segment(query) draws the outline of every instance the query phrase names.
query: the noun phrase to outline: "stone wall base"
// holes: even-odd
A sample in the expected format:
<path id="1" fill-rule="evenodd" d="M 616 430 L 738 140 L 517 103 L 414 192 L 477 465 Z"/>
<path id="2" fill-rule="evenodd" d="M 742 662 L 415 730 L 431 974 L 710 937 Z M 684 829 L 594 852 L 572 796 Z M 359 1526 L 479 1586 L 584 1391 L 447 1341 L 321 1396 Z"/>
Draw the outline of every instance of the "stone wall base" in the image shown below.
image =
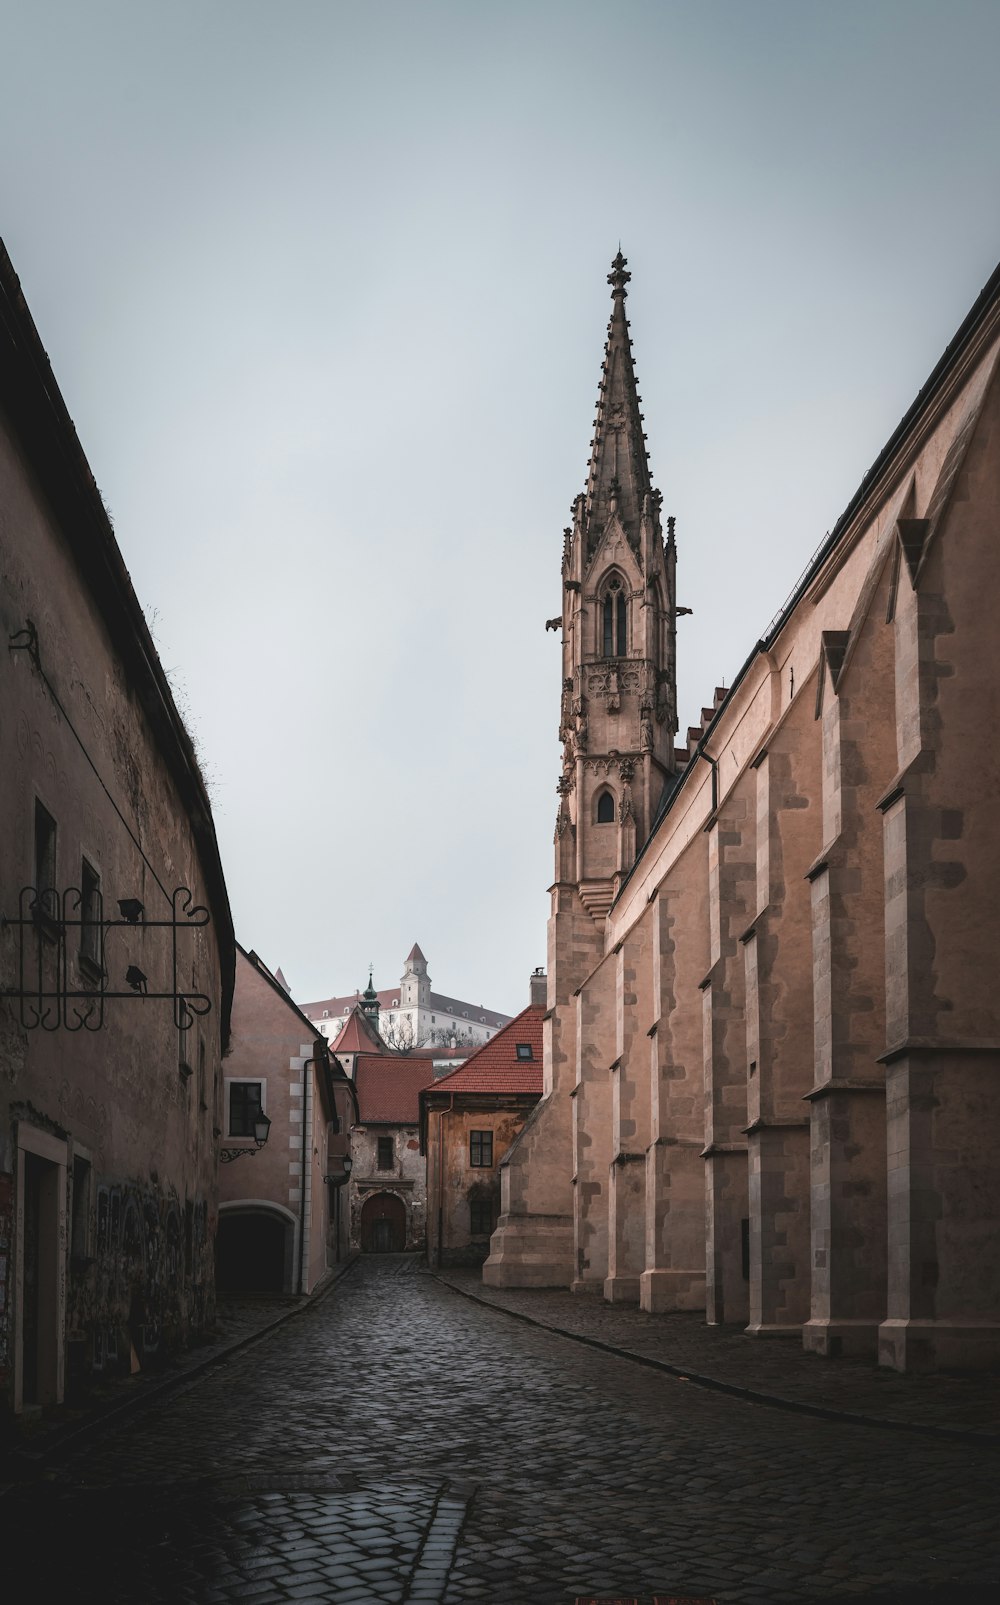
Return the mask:
<path id="1" fill-rule="evenodd" d="M 803 1330 L 802 1323 L 779 1323 L 751 1322 L 745 1329 L 746 1335 L 761 1337 L 794 1338 L 801 1341 Z"/>
<path id="2" fill-rule="evenodd" d="M 489 1255 L 483 1266 L 483 1283 L 495 1287 L 568 1287 L 574 1275 L 573 1226 L 571 1217 L 502 1216 L 491 1238 Z"/>
<path id="3" fill-rule="evenodd" d="M 601 1279 L 577 1278 L 570 1283 L 570 1291 L 575 1294 L 594 1295 L 603 1295 L 604 1283 Z"/>
<path id="4" fill-rule="evenodd" d="M 650 1313 L 664 1313 L 672 1311 L 686 1311 L 703 1312 L 706 1306 L 705 1270 L 692 1270 L 654 1269 L 645 1271 L 639 1277 L 639 1302 L 642 1309 Z"/>
<path id="5" fill-rule="evenodd" d="M 886 1319 L 878 1328 L 878 1356 L 880 1365 L 904 1372 L 957 1369 L 966 1370 L 988 1370 L 1000 1367 L 1000 1325 L 983 1322 L 953 1322 L 922 1319 Z"/>
<path id="6" fill-rule="evenodd" d="M 846 1355 L 874 1358 L 878 1350 L 878 1322 L 874 1320 L 851 1320 L 811 1319 L 802 1328 L 802 1342 L 805 1350 L 830 1358 Z"/>
<path id="7" fill-rule="evenodd" d="M 640 1282 L 640 1277 L 636 1275 L 627 1276 L 618 1275 L 606 1277 L 603 1286 L 603 1295 L 605 1300 L 614 1304 L 630 1303 L 635 1304 L 639 1302 Z"/>

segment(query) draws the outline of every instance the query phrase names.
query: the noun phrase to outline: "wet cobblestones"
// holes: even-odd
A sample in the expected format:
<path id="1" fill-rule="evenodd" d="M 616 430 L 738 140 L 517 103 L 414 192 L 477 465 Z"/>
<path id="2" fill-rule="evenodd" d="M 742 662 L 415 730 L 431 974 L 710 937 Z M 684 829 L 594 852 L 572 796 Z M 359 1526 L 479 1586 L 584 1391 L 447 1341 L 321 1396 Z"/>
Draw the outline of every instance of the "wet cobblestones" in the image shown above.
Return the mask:
<path id="1" fill-rule="evenodd" d="M 113 1605 L 328 1600 L 344 1605 L 413 1600 L 523 1605 L 595 1596 L 703 1595 L 727 1605 L 866 1599 L 917 1605 L 994 1600 L 1000 1570 L 995 1514 L 1000 1456 L 991 1448 L 801 1417 L 711 1393 L 525 1324 L 455 1295 L 410 1259 L 382 1257 L 364 1261 L 327 1300 L 193 1380 L 161 1404 L 66 1453 L 42 1478 L 9 1493 L 0 1510 L 34 1564 L 27 1599 L 100 1599 Z"/>
<path id="2" fill-rule="evenodd" d="M 650 1315 L 633 1306 L 610 1306 L 600 1296 L 578 1295 L 556 1289 L 497 1289 L 484 1286 L 479 1271 L 455 1267 L 434 1274 L 461 1293 L 554 1330 L 559 1330 L 735 1388 L 793 1404 L 918 1429 L 1000 1439 L 1000 1375 L 902 1375 L 854 1357 L 830 1361 L 805 1351 L 797 1339 L 749 1338 L 742 1326 L 708 1327 L 701 1313 Z"/>

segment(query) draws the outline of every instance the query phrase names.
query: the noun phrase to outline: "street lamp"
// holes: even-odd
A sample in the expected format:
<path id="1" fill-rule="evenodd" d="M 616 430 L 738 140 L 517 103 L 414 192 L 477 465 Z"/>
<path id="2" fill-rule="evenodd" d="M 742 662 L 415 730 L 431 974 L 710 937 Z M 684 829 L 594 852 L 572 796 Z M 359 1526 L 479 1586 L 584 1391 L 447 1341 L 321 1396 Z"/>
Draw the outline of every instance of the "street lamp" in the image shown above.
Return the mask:
<path id="1" fill-rule="evenodd" d="M 262 1108 L 258 1108 L 254 1117 L 253 1126 L 253 1134 L 256 1146 L 252 1148 L 247 1147 L 225 1148 L 221 1149 L 219 1157 L 222 1163 L 228 1163 L 244 1156 L 254 1156 L 267 1143 L 271 1122 L 264 1112 Z"/>
<path id="2" fill-rule="evenodd" d="M 333 1186 L 340 1186 L 349 1180 L 353 1165 L 353 1160 L 349 1154 L 342 1157 L 342 1171 L 338 1173 L 329 1173 L 324 1176 L 324 1181 Z"/>

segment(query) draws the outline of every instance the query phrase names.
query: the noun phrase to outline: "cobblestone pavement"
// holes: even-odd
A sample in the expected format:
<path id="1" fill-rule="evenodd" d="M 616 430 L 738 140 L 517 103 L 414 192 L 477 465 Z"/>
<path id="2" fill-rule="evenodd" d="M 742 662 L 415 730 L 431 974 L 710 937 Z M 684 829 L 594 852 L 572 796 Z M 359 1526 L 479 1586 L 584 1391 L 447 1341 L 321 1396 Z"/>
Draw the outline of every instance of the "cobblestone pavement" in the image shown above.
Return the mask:
<path id="1" fill-rule="evenodd" d="M 1000 1440 L 1000 1375 L 903 1375 L 852 1357 L 829 1361 L 805 1351 L 798 1340 L 748 1338 L 743 1326 L 707 1327 L 703 1314 L 649 1315 L 633 1306 L 610 1306 L 599 1296 L 581 1296 L 557 1289 L 499 1289 L 484 1287 L 479 1270 L 451 1268 L 436 1273 L 439 1278 L 466 1294 L 545 1326 L 673 1367 L 694 1376 L 789 1403 L 926 1430 Z"/>
<path id="2" fill-rule="evenodd" d="M 7 1494 L 0 1511 L 33 1568 L 13 1600 L 100 1599 L 112 1605 L 319 1600 L 351 1605 L 412 1600 L 524 1605 L 606 1596 L 628 1599 L 682 1594 L 714 1598 L 723 1605 L 862 1600 L 908 1605 L 994 1605 L 1000 1578 L 996 1505 L 1000 1456 L 994 1447 L 801 1416 L 719 1395 L 518 1321 L 456 1295 L 408 1256 L 365 1259 L 329 1298 L 179 1388 L 162 1403 L 77 1445 L 34 1481 Z"/>

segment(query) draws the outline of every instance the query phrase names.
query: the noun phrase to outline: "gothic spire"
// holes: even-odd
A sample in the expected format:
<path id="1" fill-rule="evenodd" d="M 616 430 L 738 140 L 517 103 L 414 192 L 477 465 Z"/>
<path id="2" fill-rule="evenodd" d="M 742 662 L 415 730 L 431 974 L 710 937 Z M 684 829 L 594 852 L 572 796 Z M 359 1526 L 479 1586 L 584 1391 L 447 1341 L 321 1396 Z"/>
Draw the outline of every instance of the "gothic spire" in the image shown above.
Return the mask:
<path id="1" fill-rule="evenodd" d="M 613 306 L 608 331 L 589 467 L 586 500 L 588 554 L 594 550 L 612 512 L 616 511 L 630 541 L 636 542 L 645 495 L 651 491 L 651 479 L 642 426 L 642 418 L 624 304 L 631 275 L 620 247 L 607 280 L 612 287 Z"/>

